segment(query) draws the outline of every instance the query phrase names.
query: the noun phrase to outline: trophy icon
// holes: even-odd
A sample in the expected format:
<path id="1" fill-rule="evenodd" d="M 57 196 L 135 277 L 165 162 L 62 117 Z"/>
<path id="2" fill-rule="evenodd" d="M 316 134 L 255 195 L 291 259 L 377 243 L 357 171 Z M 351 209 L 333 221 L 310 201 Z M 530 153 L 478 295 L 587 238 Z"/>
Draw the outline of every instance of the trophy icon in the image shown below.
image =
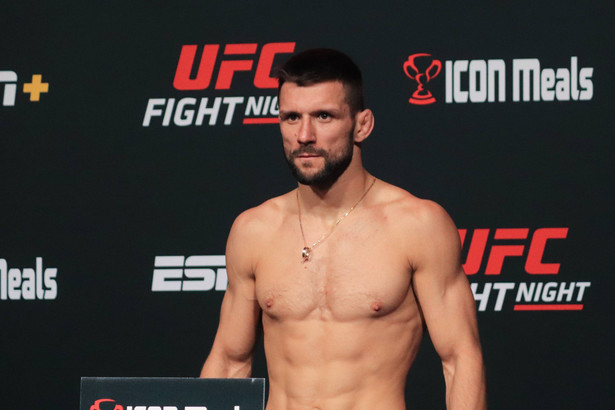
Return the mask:
<path id="1" fill-rule="evenodd" d="M 432 58 L 430 54 L 422 53 L 418 53 L 409 56 L 407 61 L 403 65 L 404 73 L 410 78 L 418 83 L 418 87 L 409 100 L 411 104 L 422 105 L 433 104 L 436 100 L 430 91 L 425 88 L 427 84 L 440 73 L 442 65 L 440 61 Z M 421 63 L 422 68 L 431 60 L 431 64 L 427 68 L 423 70 L 417 67 L 417 58 Z"/>

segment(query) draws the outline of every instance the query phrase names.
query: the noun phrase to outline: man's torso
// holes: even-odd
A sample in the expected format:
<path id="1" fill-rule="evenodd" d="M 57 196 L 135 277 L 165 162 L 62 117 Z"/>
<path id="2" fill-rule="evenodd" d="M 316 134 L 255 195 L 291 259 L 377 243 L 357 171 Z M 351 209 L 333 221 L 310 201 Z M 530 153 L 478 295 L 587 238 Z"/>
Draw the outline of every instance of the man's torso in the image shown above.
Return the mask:
<path id="1" fill-rule="evenodd" d="M 293 192 L 267 202 L 257 211 L 262 220 L 260 244 L 254 257 L 255 293 L 262 312 L 270 386 L 268 409 L 312 408 L 329 409 L 404 409 L 404 391 L 406 376 L 419 347 L 423 332 L 423 322 L 412 287 L 412 242 L 420 239 L 409 232 L 416 222 L 411 218 L 413 207 L 420 207 L 421 201 L 398 189 L 380 182 L 381 188 L 338 225 L 332 234 L 314 248 L 309 262 L 302 262 L 301 251 L 305 245 L 310 245 L 332 228 L 305 215 L 303 221 L 307 244 L 303 243 Z"/>

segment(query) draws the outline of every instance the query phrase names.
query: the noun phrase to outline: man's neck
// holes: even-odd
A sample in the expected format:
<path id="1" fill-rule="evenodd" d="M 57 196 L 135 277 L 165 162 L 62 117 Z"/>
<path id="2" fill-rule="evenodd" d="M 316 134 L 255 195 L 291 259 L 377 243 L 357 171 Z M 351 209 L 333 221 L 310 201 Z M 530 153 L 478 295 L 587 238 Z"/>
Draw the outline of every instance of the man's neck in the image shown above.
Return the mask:
<path id="1" fill-rule="evenodd" d="M 299 184 L 298 191 L 299 200 L 301 203 L 302 212 L 317 217 L 328 219 L 336 219 L 340 214 L 345 212 L 354 205 L 357 201 L 365 192 L 372 182 L 373 178 L 362 166 L 351 169 L 352 165 L 359 165 L 357 164 L 353 164 L 329 187 L 321 190 L 317 187 Z"/>

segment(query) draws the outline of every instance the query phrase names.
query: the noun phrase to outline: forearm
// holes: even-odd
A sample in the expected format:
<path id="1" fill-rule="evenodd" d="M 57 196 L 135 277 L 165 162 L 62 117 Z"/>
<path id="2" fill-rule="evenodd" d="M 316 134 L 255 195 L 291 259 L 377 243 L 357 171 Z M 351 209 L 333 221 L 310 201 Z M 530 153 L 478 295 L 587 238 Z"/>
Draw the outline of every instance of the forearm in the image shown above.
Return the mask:
<path id="1" fill-rule="evenodd" d="M 219 353 L 212 351 L 206 361 L 201 371 L 200 376 L 202 378 L 243 378 L 250 377 L 252 366 L 252 357 L 251 355 L 241 358 L 231 358 L 223 353 Z"/>
<path id="2" fill-rule="evenodd" d="M 482 410 L 487 409 L 486 400 L 485 376 L 481 352 L 479 351 L 472 354 L 461 355 L 454 359 L 444 363 L 443 364 L 446 386 L 446 402 L 448 410 Z"/>

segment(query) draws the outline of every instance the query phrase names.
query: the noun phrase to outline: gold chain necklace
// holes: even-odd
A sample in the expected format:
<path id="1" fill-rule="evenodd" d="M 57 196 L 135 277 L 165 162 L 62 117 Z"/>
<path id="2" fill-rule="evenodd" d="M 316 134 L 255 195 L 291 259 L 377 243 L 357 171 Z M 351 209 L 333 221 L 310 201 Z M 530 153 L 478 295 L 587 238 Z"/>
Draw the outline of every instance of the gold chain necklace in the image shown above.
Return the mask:
<path id="1" fill-rule="evenodd" d="M 351 213 L 355 208 L 365 197 L 371 189 L 376 182 L 376 178 L 374 177 L 373 181 L 367 189 L 354 205 L 344 214 L 339 218 L 335 222 L 332 228 L 329 232 L 324 234 L 323 236 L 310 246 L 307 247 L 301 218 L 301 208 L 299 198 L 299 190 L 297 190 L 296 196 L 298 208 L 298 216 L 300 228 L 304 244 L 305 245 L 302 250 L 302 256 L 303 262 L 310 261 L 311 253 L 316 246 L 317 246 L 329 236 L 331 235 L 339 223 Z"/>

